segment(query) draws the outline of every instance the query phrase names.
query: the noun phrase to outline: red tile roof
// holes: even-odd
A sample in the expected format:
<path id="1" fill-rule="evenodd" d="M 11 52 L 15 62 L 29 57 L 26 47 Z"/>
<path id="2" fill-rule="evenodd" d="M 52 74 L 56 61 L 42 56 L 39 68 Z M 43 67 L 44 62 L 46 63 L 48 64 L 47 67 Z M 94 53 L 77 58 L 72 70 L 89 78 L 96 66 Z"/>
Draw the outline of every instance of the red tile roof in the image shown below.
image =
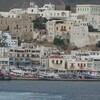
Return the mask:
<path id="1" fill-rule="evenodd" d="M 51 56 L 48 58 L 63 58 L 63 56 L 55 55 Z"/>

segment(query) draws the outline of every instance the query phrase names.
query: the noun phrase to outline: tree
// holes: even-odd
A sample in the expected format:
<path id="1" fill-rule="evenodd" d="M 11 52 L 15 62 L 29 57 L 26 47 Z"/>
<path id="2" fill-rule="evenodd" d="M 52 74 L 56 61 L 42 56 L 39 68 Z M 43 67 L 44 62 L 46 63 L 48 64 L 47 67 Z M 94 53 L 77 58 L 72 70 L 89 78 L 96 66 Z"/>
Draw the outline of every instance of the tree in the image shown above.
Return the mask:
<path id="1" fill-rule="evenodd" d="M 37 29 L 46 29 L 46 25 L 45 24 L 47 21 L 47 19 L 42 17 L 37 17 L 39 18 L 35 18 L 37 19 L 33 21 L 34 25 L 34 28 Z"/>
<path id="2" fill-rule="evenodd" d="M 41 17 L 37 17 L 39 18 L 35 18 L 37 19 L 32 22 L 35 22 L 46 23 L 48 20 L 44 17 L 45 18 Z"/>
<path id="3" fill-rule="evenodd" d="M 38 22 L 34 22 L 34 28 L 37 29 L 46 29 L 46 25 L 43 23 Z"/>
<path id="4" fill-rule="evenodd" d="M 62 39 L 55 37 L 53 43 L 58 46 L 61 46 L 65 44 L 63 39 Z"/>

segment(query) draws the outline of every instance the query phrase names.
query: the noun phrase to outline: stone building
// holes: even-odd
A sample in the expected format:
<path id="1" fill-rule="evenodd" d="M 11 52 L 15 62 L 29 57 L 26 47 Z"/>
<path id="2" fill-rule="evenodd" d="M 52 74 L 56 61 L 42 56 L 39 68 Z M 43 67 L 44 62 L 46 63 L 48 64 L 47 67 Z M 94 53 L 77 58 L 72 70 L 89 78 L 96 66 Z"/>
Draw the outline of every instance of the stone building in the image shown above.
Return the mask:
<path id="1" fill-rule="evenodd" d="M 29 19 L 31 21 L 36 20 L 37 16 L 38 17 L 40 16 L 36 14 L 32 14 L 22 13 L 24 14 L 20 14 L 20 17 L 24 19 Z M 19 16 L 18 15 L 18 17 L 19 17 Z"/>
<path id="2" fill-rule="evenodd" d="M 31 36 L 32 39 L 32 35 L 34 30 L 34 24 L 28 19 L 14 18 L 0 18 L 0 30 L 4 31 L 8 31 L 9 33 L 16 34 L 18 36 L 22 37 L 22 38 L 26 37 Z"/>
<path id="3" fill-rule="evenodd" d="M 53 21 L 48 21 L 46 25 L 47 30 L 49 34 L 53 34 L 55 36 L 63 36 L 64 32 L 66 34 L 71 32 L 71 24 L 63 21 L 61 20 L 51 20 Z"/>

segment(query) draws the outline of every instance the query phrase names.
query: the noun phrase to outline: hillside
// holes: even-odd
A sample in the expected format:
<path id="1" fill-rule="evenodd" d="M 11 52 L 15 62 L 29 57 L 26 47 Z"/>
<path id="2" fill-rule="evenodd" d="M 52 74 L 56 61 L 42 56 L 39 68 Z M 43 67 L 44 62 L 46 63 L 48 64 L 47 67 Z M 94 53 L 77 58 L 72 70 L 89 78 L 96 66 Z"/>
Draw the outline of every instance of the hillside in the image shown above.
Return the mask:
<path id="1" fill-rule="evenodd" d="M 92 4 L 100 4 L 100 0 L 0 0 L 0 11 L 8 11 L 13 8 L 23 7 L 24 8 L 29 6 L 29 2 L 33 1 L 33 3 L 34 1 L 37 5 L 42 6 L 46 3 L 49 3 L 50 2 L 54 4 L 62 4 L 73 5 L 71 6 L 75 5 L 74 6 L 77 4 L 87 4 L 85 3 Z"/>

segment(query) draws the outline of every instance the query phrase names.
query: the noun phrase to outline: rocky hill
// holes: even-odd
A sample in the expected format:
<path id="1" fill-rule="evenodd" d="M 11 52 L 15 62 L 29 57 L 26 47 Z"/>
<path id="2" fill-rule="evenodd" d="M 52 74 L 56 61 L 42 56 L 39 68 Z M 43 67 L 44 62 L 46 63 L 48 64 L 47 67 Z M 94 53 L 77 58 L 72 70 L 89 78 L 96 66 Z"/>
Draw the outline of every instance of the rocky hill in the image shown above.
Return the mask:
<path id="1" fill-rule="evenodd" d="M 77 4 L 87 4 L 85 3 L 92 4 L 100 4 L 100 0 L 0 0 L 0 11 L 8 11 L 13 8 L 16 8 L 21 7 L 25 8 L 29 6 L 29 2 L 33 1 L 33 3 L 34 1 L 37 5 L 42 6 L 46 3 L 50 3 L 50 2 L 54 4 L 65 4 L 75 6 Z"/>

